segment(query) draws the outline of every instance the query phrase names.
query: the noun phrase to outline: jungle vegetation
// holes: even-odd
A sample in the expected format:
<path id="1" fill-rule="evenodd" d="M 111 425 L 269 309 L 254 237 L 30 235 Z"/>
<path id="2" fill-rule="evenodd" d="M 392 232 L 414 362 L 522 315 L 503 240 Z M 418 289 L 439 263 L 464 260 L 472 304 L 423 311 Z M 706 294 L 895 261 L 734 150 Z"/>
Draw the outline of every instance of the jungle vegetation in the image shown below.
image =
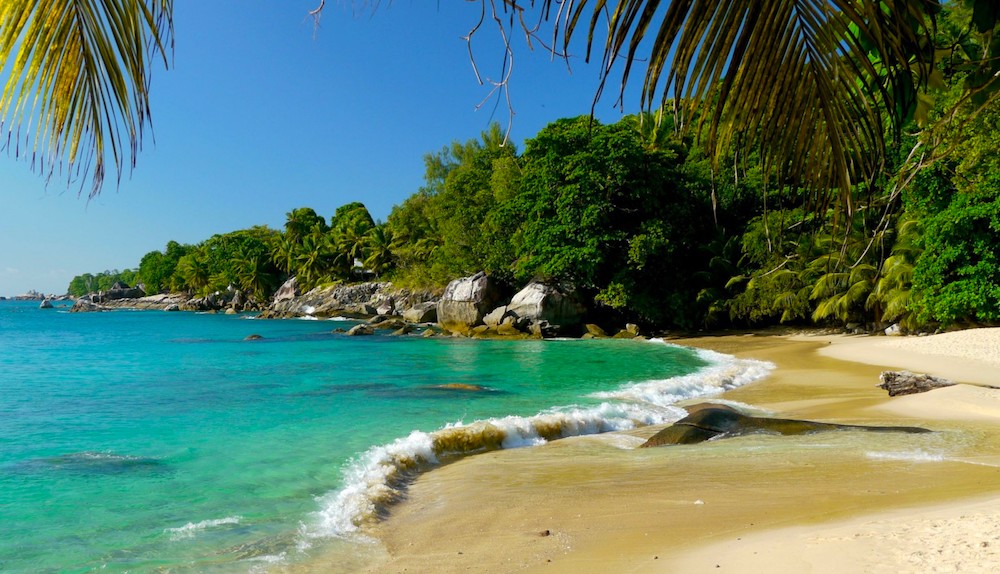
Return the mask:
<path id="1" fill-rule="evenodd" d="M 149 290 L 178 289 L 201 293 L 236 286 L 260 301 L 292 274 L 306 287 L 373 276 L 414 285 L 439 285 L 450 278 L 482 269 L 513 283 L 533 278 L 572 283 L 603 310 L 643 322 L 690 327 L 770 322 L 902 323 L 908 327 L 1000 320 L 1000 206 L 996 132 L 1000 78 L 1000 11 L 993 0 L 684 0 L 483 1 L 483 20 L 509 38 L 514 27 L 560 56 L 578 45 L 601 66 L 605 86 L 641 81 L 641 109 L 654 110 L 606 126 L 587 117 L 557 119 L 516 151 L 499 128 L 428 155 L 425 185 L 395 209 L 385 222 L 375 222 L 362 204 L 346 204 L 328 219 L 307 207 L 291 211 L 283 231 L 257 227 L 214 236 L 197 245 L 170 244 L 145 256 L 133 272 Z M 0 4 L 0 69 L 6 73 L 0 108 L 8 143 L 46 175 L 93 183 L 88 195 L 99 194 L 108 171 L 125 172 L 133 166 L 149 121 L 149 75 L 156 60 L 169 65 L 173 32 L 172 0 L 6 0 Z M 108 272 L 71 284 L 73 291 L 116 273 Z"/>

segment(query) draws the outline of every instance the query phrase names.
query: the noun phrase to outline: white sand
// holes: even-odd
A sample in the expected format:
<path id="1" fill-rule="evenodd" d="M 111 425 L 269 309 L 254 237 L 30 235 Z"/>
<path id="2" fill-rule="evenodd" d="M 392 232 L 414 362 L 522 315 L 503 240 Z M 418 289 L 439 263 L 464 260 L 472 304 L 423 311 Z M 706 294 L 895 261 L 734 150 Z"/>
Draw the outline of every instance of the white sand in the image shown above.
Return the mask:
<path id="1" fill-rule="evenodd" d="M 810 335 L 796 338 L 806 340 L 829 339 L 831 344 L 819 352 L 824 355 L 845 360 L 928 373 L 951 379 L 958 382 L 1000 386 L 1000 328 L 981 328 L 921 337 L 895 337 L 841 336 L 827 337 Z"/>
<path id="2" fill-rule="evenodd" d="M 742 536 L 684 555 L 670 563 L 667 572 L 736 572 L 747 574 L 813 573 L 817 574 L 868 573 L 876 574 L 953 572 L 984 573 L 1000 571 L 1000 499 L 992 498 L 973 502 L 887 512 L 873 516 L 816 526 L 787 528 Z"/>
<path id="3" fill-rule="evenodd" d="M 1000 572 L 1000 498 L 990 493 L 986 498 L 884 512 L 818 525 L 791 527 L 738 536 L 685 553 L 664 564 L 666 572 L 815 573 L 855 573 Z M 819 352 L 824 355 L 851 361 L 895 367 L 947 377 L 959 382 L 1000 386 L 1000 328 L 969 330 L 924 337 L 837 337 L 805 336 L 798 339 L 828 339 L 830 344 Z M 978 425 L 1000 426 L 1000 390 L 965 384 L 924 393 L 895 398 L 873 409 L 900 417 L 972 421 L 971 430 Z M 993 457 L 966 461 L 972 464 L 996 467 L 996 481 L 983 485 L 983 491 L 995 493 L 1000 482 L 1000 462 Z"/>

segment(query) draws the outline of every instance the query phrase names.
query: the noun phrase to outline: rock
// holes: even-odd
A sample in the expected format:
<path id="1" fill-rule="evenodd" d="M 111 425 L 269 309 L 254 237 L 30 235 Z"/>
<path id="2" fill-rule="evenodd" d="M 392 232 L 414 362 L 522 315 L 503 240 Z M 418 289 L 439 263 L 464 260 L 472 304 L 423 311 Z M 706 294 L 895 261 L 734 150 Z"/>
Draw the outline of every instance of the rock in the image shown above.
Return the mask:
<path id="1" fill-rule="evenodd" d="M 235 315 L 238 313 L 236 309 L 232 307 L 230 307 L 225 310 L 225 314 L 228 315 Z"/>
<path id="2" fill-rule="evenodd" d="M 503 321 L 505 317 L 510 317 L 507 312 L 507 306 L 501 306 L 488 313 L 483 318 L 484 324 L 490 327 L 495 328 L 499 326 Z"/>
<path id="3" fill-rule="evenodd" d="M 175 303 L 171 303 L 173 304 L 169 304 L 162 310 L 166 311 L 171 312 L 179 311 L 180 309 L 179 305 Z"/>
<path id="4" fill-rule="evenodd" d="M 878 387 L 887 391 L 890 397 L 894 396 L 921 393 L 935 389 L 956 385 L 952 381 L 931 375 L 914 373 L 907 371 L 885 371 L 880 374 L 880 383 Z"/>
<path id="5" fill-rule="evenodd" d="M 617 339 L 632 339 L 636 338 L 636 334 L 631 332 L 626 329 L 622 329 L 615 334 L 612 338 Z"/>
<path id="6" fill-rule="evenodd" d="M 483 317 L 491 310 L 495 308 L 501 297 L 501 291 L 498 285 L 482 271 L 472 276 L 455 280 L 449 283 L 437 306 L 437 315 L 438 323 L 446 330 L 458 333 L 466 334 L 474 327 L 483 323 Z"/>
<path id="7" fill-rule="evenodd" d="M 902 336 L 902 330 L 901 326 L 897 323 L 892 325 L 884 330 L 885 336 Z"/>
<path id="8" fill-rule="evenodd" d="M 639 447 L 664 446 L 695 443 L 753 434 L 803 435 L 818 432 L 847 430 L 877 432 L 927 433 L 932 431 L 920 427 L 844 425 L 810 421 L 752 416 L 726 405 L 710 403 L 702 403 L 688 408 L 690 414 L 656 434 Z"/>
<path id="9" fill-rule="evenodd" d="M 519 329 L 514 321 L 505 321 L 505 322 L 497 326 L 495 330 L 498 335 L 509 337 L 512 336 L 520 336 L 526 334 Z"/>
<path id="10" fill-rule="evenodd" d="M 551 325 L 548 321 L 543 320 L 539 321 L 530 322 L 529 331 L 533 336 L 543 338 L 549 338 L 557 336 L 561 326 Z"/>
<path id="11" fill-rule="evenodd" d="M 395 318 L 389 318 L 373 323 L 369 323 L 370 326 L 375 329 L 386 330 L 393 330 L 402 329 L 408 325 L 401 319 Z"/>
<path id="12" fill-rule="evenodd" d="M 70 310 L 71 313 L 105 311 L 107 308 L 93 301 L 92 297 L 80 297 L 73 305 Z"/>
<path id="13" fill-rule="evenodd" d="M 559 332 L 579 325 L 585 309 L 572 289 L 536 282 L 532 282 L 516 293 L 507 306 L 507 312 L 522 320 L 526 320 L 532 324 L 544 322 L 548 324 L 548 328 L 553 332 Z"/>
<path id="14" fill-rule="evenodd" d="M 638 325 L 632 323 L 628 323 L 625 327 L 625 331 L 631 334 L 635 337 L 640 335 L 640 333 Z"/>
<path id="15" fill-rule="evenodd" d="M 486 336 L 490 334 L 491 328 L 486 325 L 480 325 L 473 327 L 469 333 L 473 336 Z"/>
<path id="16" fill-rule="evenodd" d="M 292 300 L 301 295 L 296 277 L 291 277 L 282 284 L 274 295 L 273 302 L 289 301 Z"/>
<path id="17" fill-rule="evenodd" d="M 591 335 L 592 338 L 600 338 L 608 336 L 606 332 L 599 326 L 595 324 L 586 324 L 585 327 L 587 334 Z"/>
<path id="18" fill-rule="evenodd" d="M 263 338 L 264 337 L 258 334 L 252 334 L 245 337 L 243 341 L 251 341 L 262 340 Z"/>
<path id="19" fill-rule="evenodd" d="M 347 331 L 346 334 L 349 336 L 365 336 L 374 334 L 374 329 L 372 326 L 365 324 L 358 324 Z"/>
<path id="20" fill-rule="evenodd" d="M 471 392 L 494 392 L 490 388 L 478 385 L 463 383 L 445 383 L 447 384 L 434 385 L 426 387 L 427 389 L 434 390 L 462 391 Z"/>
<path id="21" fill-rule="evenodd" d="M 417 304 L 403 312 L 402 316 L 405 321 L 412 323 L 428 323 L 437 321 L 437 303 L 432 301 L 428 301 Z"/>
<path id="22" fill-rule="evenodd" d="M 421 333 L 422 337 L 426 338 L 438 336 L 438 332 L 432 329 L 428 329 Z"/>
<path id="23" fill-rule="evenodd" d="M 391 333 L 391 335 L 396 336 L 400 336 L 407 335 L 413 332 L 415 328 L 409 324 L 404 324 L 403 326 L 396 330 Z"/>
<path id="24" fill-rule="evenodd" d="M 51 309 L 54 307 L 49 299 L 44 299 L 39 306 L 40 309 Z"/>

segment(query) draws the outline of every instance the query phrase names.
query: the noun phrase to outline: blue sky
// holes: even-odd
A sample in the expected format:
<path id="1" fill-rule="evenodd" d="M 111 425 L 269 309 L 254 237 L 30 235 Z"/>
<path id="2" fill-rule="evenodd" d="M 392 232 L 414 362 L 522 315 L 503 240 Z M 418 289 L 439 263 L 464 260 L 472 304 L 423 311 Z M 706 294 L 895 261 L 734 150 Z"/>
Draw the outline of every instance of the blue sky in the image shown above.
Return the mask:
<path id="1" fill-rule="evenodd" d="M 217 0 L 175 3 L 175 49 L 171 70 L 155 70 L 152 87 L 153 139 L 147 137 L 135 171 L 116 187 L 112 180 L 95 200 L 77 197 L 78 184 L 68 189 L 64 180 L 43 181 L 24 160 L 0 154 L 0 295 L 16 295 L 31 289 L 62 294 L 74 274 L 135 267 L 143 255 L 173 240 L 193 244 L 219 233 L 261 224 L 281 229 L 286 212 L 305 205 L 328 217 L 343 203 L 361 200 L 378 220 L 422 185 L 424 155 L 452 142 L 477 137 L 494 119 L 506 127 L 509 115 L 504 102 L 494 111 L 493 99 L 477 111 L 476 107 L 490 92 L 476 82 L 463 38 L 479 17 L 478 2 L 403 0 L 384 2 L 376 12 L 353 13 L 348 2 L 329 2 L 318 31 L 306 14 L 318 0 Z M 523 141 L 557 118 L 589 113 L 598 81 L 598 68 L 574 57 L 571 70 L 538 46 L 532 53 L 518 36 L 511 87 L 513 107 L 512 141 L 522 150 Z M 497 33 L 487 22 L 473 42 L 482 75 L 497 78 L 502 52 Z M 602 121 L 616 121 L 623 113 L 613 107 L 618 86 L 611 86 L 595 112 Z M 626 112 L 635 112 L 639 99 L 633 94 L 626 99 Z"/>

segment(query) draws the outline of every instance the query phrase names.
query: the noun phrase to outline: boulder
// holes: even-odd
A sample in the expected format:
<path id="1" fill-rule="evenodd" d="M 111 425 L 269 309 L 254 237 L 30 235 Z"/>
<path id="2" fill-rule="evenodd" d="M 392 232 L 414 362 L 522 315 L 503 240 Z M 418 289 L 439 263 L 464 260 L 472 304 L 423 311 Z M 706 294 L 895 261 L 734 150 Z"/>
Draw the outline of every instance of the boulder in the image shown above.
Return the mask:
<path id="1" fill-rule="evenodd" d="M 167 305 L 164 309 L 164 311 L 172 312 L 180 310 L 180 306 L 176 303 L 172 303 Z"/>
<path id="2" fill-rule="evenodd" d="M 503 321 L 505 317 L 510 317 L 507 313 L 507 306 L 501 306 L 488 313 L 483 318 L 483 322 L 488 326 L 494 328 L 498 327 Z"/>
<path id="3" fill-rule="evenodd" d="M 39 306 L 40 309 L 51 309 L 54 307 L 49 299 L 44 299 Z"/>
<path id="4" fill-rule="evenodd" d="M 902 330 L 901 326 L 897 323 L 892 325 L 884 330 L 884 334 L 887 336 L 902 336 Z"/>
<path id="5" fill-rule="evenodd" d="M 798 435 L 810 434 L 818 432 L 846 430 L 876 432 L 928 433 L 932 431 L 918 427 L 890 426 L 869 426 L 834 424 L 810 421 L 752 416 L 724 404 L 705 403 L 688 407 L 689 414 L 656 434 L 639 447 L 648 447 L 698 443 L 706 441 L 753 434 Z"/>
<path id="6" fill-rule="evenodd" d="M 87 312 L 94 312 L 107 310 L 107 308 L 93 301 L 92 297 L 85 296 L 78 299 L 70 309 L 70 313 Z"/>
<path id="7" fill-rule="evenodd" d="M 444 329 L 457 333 L 467 334 L 473 327 L 483 324 L 483 318 L 487 313 L 495 308 L 501 297 L 501 290 L 494 280 L 481 271 L 472 276 L 455 280 L 449 283 L 437 305 L 437 316 L 438 322 Z"/>
<path id="8" fill-rule="evenodd" d="M 365 336 L 374 334 L 374 329 L 372 326 L 365 324 L 358 324 L 347 331 L 346 334 L 349 336 Z"/>
<path id="9" fill-rule="evenodd" d="M 394 318 L 389 318 L 373 323 L 368 323 L 373 329 L 388 330 L 396 330 L 401 329 L 407 325 L 402 319 Z"/>
<path id="10" fill-rule="evenodd" d="M 264 337 L 258 334 L 252 334 L 245 337 L 243 341 L 251 341 L 262 340 L 263 338 Z"/>
<path id="11" fill-rule="evenodd" d="M 952 381 L 926 374 L 920 374 L 907 371 L 885 371 L 880 374 L 880 383 L 878 387 L 887 391 L 890 397 L 894 396 L 920 393 L 939 388 L 956 385 Z"/>
<path id="12" fill-rule="evenodd" d="M 532 324 L 544 322 L 554 331 L 559 331 L 579 325 L 585 309 L 572 289 L 536 282 L 531 282 L 515 295 L 507 306 L 507 312 L 522 320 L 526 320 Z"/>
<path id="13" fill-rule="evenodd" d="M 591 335 L 592 338 L 602 338 L 608 336 L 604 329 L 599 326 L 595 324 L 586 324 L 585 327 L 587 334 Z"/>
<path id="14" fill-rule="evenodd" d="M 437 321 L 437 303 L 430 301 L 417 304 L 403 312 L 402 316 L 405 321 L 412 323 L 425 323 Z"/>
<path id="15" fill-rule="evenodd" d="M 273 302 L 288 301 L 292 300 L 296 297 L 300 296 L 300 290 L 298 286 L 297 277 L 291 277 L 282 284 L 274 295 Z"/>

